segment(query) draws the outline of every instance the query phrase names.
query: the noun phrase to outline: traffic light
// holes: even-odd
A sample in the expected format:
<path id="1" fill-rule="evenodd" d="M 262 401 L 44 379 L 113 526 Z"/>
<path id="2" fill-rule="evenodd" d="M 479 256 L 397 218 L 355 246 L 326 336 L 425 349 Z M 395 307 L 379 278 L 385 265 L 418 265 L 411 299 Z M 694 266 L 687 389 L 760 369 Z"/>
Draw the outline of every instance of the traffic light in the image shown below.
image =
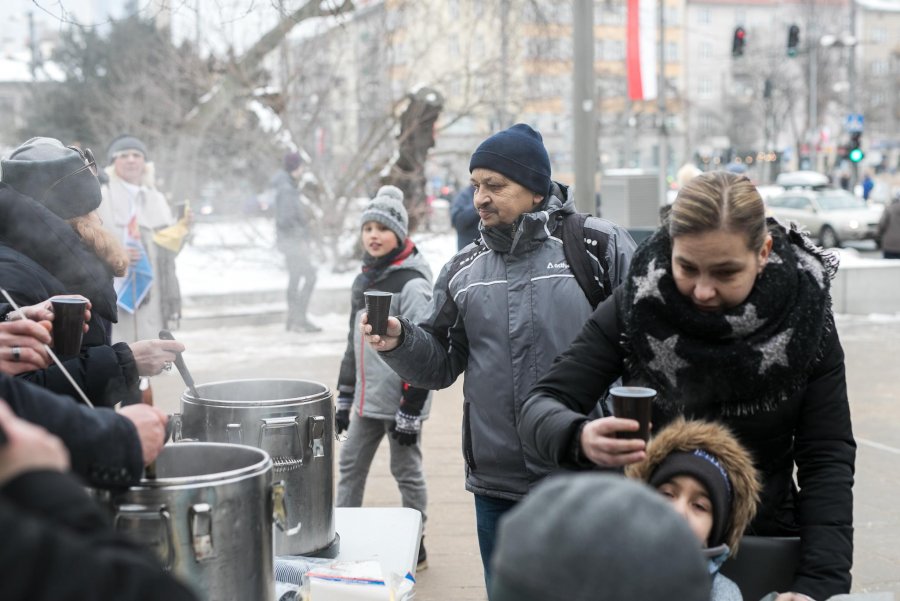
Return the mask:
<path id="1" fill-rule="evenodd" d="M 795 57 L 798 52 L 800 29 L 796 24 L 792 24 L 789 28 L 788 32 L 787 49 L 787 55 L 790 57 Z"/>
<path id="2" fill-rule="evenodd" d="M 848 157 L 851 162 L 858 163 L 862 161 L 865 155 L 861 148 L 861 138 L 862 132 L 852 132 L 848 149 Z"/>
<path id="3" fill-rule="evenodd" d="M 733 38 L 732 53 L 732 57 L 743 57 L 746 40 L 746 33 L 743 27 L 740 26 L 735 29 Z"/>

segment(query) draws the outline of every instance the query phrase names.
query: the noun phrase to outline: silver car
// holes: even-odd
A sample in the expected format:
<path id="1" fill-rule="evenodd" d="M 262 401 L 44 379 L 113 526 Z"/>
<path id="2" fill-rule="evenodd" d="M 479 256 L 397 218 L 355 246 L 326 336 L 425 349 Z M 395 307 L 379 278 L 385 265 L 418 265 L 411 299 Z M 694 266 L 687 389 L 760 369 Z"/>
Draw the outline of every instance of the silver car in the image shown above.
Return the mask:
<path id="1" fill-rule="evenodd" d="M 878 224 L 884 205 L 869 205 L 862 199 L 843 189 L 826 187 L 811 189 L 789 189 L 782 193 L 767 199 L 768 213 L 784 222 L 791 221 L 796 222 L 810 232 L 812 236 L 817 237 L 820 245 L 825 248 L 840 247 L 843 242 L 853 240 L 876 240 Z"/>

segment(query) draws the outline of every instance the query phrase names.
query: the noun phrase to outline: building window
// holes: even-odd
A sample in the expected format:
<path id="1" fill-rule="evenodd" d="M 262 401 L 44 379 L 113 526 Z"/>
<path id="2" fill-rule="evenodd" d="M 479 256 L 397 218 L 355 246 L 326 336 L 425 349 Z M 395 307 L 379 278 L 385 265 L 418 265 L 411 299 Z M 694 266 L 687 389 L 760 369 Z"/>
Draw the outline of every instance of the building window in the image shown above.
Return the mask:
<path id="1" fill-rule="evenodd" d="M 701 41 L 698 46 L 699 56 L 703 59 L 708 59 L 712 58 L 712 46 L 710 42 L 705 41 Z"/>
<path id="2" fill-rule="evenodd" d="M 871 74 L 875 76 L 882 76 L 888 74 L 889 70 L 889 65 L 888 61 L 883 59 L 879 59 L 871 62 L 870 66 Z"/>
<path id="3" fill-rule="evenodd" d="M 626 20 L 626 5 L 623 3 L 604 3 L 601 9 L 597 13 L 599 20 L 599 24 L 615 26 L 620 26 L 625 24 Z"/>
<path id="4" fill-rule="evenodd" d="M 665 57 L 664 57 L 667 62 L 675 62 L 679 61 L 678 46 L 677 42 L 667 42 L 665 52 Z"/>
<path id="5" fill-rule="evenodd" d="M 698 78 L 698 96 L 702 98 L 710 98 L 712 95 L 712 86 L 710 78 Z"/>
<path id="6" fill-rule="evenodd" d="M 699 7 L 697 12 L 698 18 L 698 23 L 701 24 L 706 25 L 710 24 L 711 20 L 710 15 L 710 9 L 707 7 Z"/>
<path id="7" fill-rule="evenodd" d="M 624 41 L 618 40 L 607 40 L 604 54 L 605 60 L 612 61 L 620 61 L 625 59 L 625 46 Z"/>
<path id="8" fill-rule="evenodd" d="M 875 27 L 870 30 L 869 36 L 872 43 L 881 43 L 885 42 L 887 38 L 885 28 Z"/>

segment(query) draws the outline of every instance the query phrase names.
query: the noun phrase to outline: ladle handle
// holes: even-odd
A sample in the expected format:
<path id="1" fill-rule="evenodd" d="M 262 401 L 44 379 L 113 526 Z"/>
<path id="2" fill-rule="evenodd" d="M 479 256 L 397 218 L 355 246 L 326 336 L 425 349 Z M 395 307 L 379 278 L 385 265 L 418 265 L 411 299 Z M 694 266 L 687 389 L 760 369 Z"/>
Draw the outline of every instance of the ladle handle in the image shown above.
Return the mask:
<path id="1" fill-rule="evenodd" d="M 196 389 L 194 381 L 185 363 L 181 352 L 176 353 L 175 363 L 176 367 L 185 383 L 189 388 L 194 398 L 199 399 L 199 395 Z M 176 340 L 170 331 L 164 329 L 159 331 L 159 338 L 166 340 Z"/>

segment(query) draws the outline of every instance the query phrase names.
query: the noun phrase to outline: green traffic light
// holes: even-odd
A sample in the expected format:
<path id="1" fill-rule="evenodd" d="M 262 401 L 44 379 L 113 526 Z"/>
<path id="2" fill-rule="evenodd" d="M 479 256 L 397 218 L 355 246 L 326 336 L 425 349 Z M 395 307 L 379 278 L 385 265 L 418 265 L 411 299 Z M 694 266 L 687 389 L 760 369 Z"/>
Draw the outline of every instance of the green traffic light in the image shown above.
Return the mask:
<path id="1" fill-rule="evenodd" d="M 859 163 L 865 156 L 862 150 L 857 147 L 849 152 L 848 157 L 851 162 L 855 163 Z"/>

